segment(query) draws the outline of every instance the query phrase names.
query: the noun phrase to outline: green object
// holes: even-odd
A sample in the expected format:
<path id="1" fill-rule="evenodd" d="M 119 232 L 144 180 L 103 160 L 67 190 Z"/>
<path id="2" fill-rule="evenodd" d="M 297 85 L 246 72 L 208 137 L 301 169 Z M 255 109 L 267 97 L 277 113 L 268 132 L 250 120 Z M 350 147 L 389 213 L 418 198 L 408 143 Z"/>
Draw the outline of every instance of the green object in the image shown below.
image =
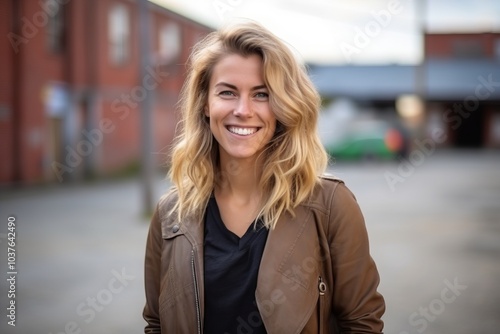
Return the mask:
<path id="1" fill-rule="evenodd" d="M 387 146 L 383 137 L 365 137 L 349 136 L 338 143 L 331 145 L 325 147 L 328 153 L 335 159 L 348 160 L 373 159 L 389 160 L 396 158 L 396 152 L 391 151 Z"/>
<path id="2" fill-rule="evenodd" d="M 403 136 L 401 132 L 385 124 L 377 122 L 370 122 L 358 124 L 350 129 L 345 135 L 335 141 L 329 142 L 324 145 L 327 151 L 334 159 L 339 160 L 388 160 L 395 159 L 402 153 L 404 143 Z"/>

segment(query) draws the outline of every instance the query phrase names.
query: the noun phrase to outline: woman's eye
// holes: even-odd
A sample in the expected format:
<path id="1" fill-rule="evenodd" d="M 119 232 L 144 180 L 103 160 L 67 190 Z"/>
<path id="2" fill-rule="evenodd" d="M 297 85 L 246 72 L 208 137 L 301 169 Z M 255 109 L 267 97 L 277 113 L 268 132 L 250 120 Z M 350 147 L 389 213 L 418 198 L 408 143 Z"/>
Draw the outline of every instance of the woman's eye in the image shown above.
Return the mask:
<path id="1" fill-rule="evenodd" d="M 259 99 L 267 99 L 269 96 L 269 94 L 264 92 L 260 92 L 256 93 L 255 97 Z"/>
<path id="2" fill-rule="evenodd" d="M 230 91 L 221 91 L 219 94 L 219 95 L 224 96 L 234 96 L 234 93 Z"/>

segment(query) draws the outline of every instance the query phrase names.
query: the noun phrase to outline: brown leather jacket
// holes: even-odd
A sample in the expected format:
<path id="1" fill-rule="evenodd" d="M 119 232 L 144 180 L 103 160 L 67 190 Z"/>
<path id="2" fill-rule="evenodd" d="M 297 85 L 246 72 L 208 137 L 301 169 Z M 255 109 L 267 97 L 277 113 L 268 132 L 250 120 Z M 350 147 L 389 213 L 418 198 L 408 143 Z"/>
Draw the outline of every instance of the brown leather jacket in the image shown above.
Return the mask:
<path id="1" fill-rule="evenodd" d="M 310 201 L 299 206 L 295 211 L 295 218 L 287 214 L 281 217 L 275 229 L 270 230 L 260 265 L 256 293 L 257 305 L 268 333 L 382 333 L 383 325 L 381 317 L 385 310 L 384 298 L 377 292 L 379 277 L 376 266 L 369 253 L 368 239 L 363 217 L 355 198 L 342 181 L 325 178 L 315 191 Z M 167 198 L 160 201 L 151 223 L 147 244 L 145 263 L 145 277 L 146 303 L 143 314 L 146 321 L 145 333 L 201 333 L 204 313 L 203 244 L 204 227 L 202 221 L 188 220 L 179 223 L 174 217 L 166 215 L 175 198 Z M 241 332 L 249 333 L 255 318 L 241 319 Z"/>

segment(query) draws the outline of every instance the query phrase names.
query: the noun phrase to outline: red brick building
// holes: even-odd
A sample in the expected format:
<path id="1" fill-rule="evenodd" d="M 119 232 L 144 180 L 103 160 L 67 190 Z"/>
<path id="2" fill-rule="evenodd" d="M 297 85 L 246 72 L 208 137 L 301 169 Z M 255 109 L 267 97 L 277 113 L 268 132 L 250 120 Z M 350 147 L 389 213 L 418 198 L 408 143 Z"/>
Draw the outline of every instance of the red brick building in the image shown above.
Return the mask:
<path id="1" fill-rule="evenodd" d="M 151 27 L 151 65 L 147 67 L 146 74 L 141 74 L 140 61 L 139 11 L 137 0 L 8 0 L 0 2 L 0 36 L 8 36 L 0 42 L 0 140 L 0 183 L 5 184 L 68 180 L 81 177 L 85 173 L 106 173 L 116 171 L 140 162 L 140 104 L 147 91 L 153 92 L 154 154 L 158 163 L 165 162 L 165 152 L 173 137 L 176 124 L 175 105 L 184 80 L 185 64 L 191 46 L 213 29 L 152 3 L 148 4 Z"/>
<path id="2" fill-rule="evenodd" d="M 485 33 L 429 33 L 424 35 L 425 41 L 425 46 L 424 50 L 426 59 L 475 59 L 473 60 L 487 59 L 500 61 L 500 33 L 489 32 Z"/>

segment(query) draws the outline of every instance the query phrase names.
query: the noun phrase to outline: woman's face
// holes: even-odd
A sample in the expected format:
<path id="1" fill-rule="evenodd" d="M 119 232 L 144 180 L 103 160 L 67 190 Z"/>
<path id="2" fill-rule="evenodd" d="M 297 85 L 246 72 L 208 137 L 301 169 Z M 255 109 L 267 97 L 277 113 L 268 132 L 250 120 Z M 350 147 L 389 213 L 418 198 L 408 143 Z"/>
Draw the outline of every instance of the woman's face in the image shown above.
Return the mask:
<path id="1" fill-rule="evenodd" d="M 209 91 L 207 107 L 205 109 L 205 115 L 209 117 L 211 130 L 219 145 L 221 162 L 231 159 L 251 159 L 255 160 L 272 138 L 276 128 L 276 119 L 270 107 L 269 98 L 269 91 L 264 82 L 262 60 L 257 54 L 245 57 L 235 54 L 231 54 L 223 58 L 214 66 L 209 84 Z"/>

